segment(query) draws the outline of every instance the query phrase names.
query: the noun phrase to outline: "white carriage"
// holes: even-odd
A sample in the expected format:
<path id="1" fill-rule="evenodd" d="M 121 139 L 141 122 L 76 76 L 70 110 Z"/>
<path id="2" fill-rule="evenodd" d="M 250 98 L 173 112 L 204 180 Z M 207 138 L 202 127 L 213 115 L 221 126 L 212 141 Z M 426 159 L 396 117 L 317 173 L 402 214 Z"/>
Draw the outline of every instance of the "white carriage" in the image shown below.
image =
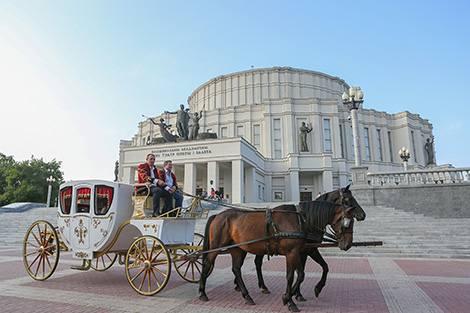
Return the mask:
<path id="1" fill-rule="evenodd" d="M 68 181 L 60 186 L 57 228 L 47 221 L 37 221 L 30 226 L 26 234 L 23 245 L 23 259 L 28 275 L 37 280 L 45 280 L 53 274 L 59 259 L 60 251 L 71 251 L 74 258 L 81 259 L 83 264 L 71 268 L 79 270 L 93 269 L 99 271 L 108 270 L 117 260 L 125 266 L 126 275 L 131 286 L 139 293 L 145 295 L 155 295 L 164 288 L 170 277 L 172 264 L 182 278 L 190 282 L 198 282 L 202 263 L 195 258 L 185 259 L 185 255 L 202 250 L 203 236 L 194 232 L 196 219 L 207 218 L 208 210 L 202 208 L 199 198 L 194 198 L 189 207 L 179 208 L 155 218 L 146 217 L 146 210 L 152 211 L 152 199 L 148 195 L 148 184 L 132 185 L 101 180 Z M 143 196 L 135 193 L 139 188 L 144 189 Z"/>

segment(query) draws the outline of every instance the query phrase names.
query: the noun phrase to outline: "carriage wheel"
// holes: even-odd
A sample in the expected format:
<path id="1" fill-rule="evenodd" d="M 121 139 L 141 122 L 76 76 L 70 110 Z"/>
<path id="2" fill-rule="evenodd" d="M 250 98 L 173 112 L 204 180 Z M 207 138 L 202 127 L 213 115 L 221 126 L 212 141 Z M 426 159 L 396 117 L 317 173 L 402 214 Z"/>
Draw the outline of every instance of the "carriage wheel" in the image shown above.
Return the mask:
<path id="1" fill-rule="evenodd" d="M 190 260 L 181 261 L 175 264 L 176 270 L 181 277 L 187 281 L 196 283 L 199 282 L 202 270 L 202 259 L 197 259 L 192 261 Z M 205 238 L 201 235 L 195 232 L 194 237 L 192 244 L 191 245 L 195 248 L 185 249 L 181 249 L 182 254 L 188 254 L 192 253 L 196 251 L 203 251 L 200 249 L 196 249 L 197 246 L 202 248 L 204 239 Z"/>
<path id="2" fill-rule="evenodd" d="M 23 244 L 23 262 L 28 273 L 34 280 L 44 280 L 50 277 L 56 269 L 58 263 L 60 251 L 60 245 L 57 233 L 54 227 L 49 222 L 40 220 L 33 223 L 27 230 Z"/>
<path id="3" fill-rule="evenodd" d="M 91 261 L 90 265 L 94 270 L 99 271 L 104 271 L 108 269 L 114 264 L 116 260 L 118 255 L 114 253 L 106 253 L 101 256 L 92 260 Z"/>
<path id="4" fill-rule="evenodd" d="M 143 295 L 153 295 L 161 291 L 166 285 L 170 277 L 171 271 L 171 260 L 169 252 L 163 243 L 158 239 L 152 236 L 143 236 L 138 238 L 132 243 L 127 252 L 125 265 L 126 275 L 130 284 L 134 290 Z"/>

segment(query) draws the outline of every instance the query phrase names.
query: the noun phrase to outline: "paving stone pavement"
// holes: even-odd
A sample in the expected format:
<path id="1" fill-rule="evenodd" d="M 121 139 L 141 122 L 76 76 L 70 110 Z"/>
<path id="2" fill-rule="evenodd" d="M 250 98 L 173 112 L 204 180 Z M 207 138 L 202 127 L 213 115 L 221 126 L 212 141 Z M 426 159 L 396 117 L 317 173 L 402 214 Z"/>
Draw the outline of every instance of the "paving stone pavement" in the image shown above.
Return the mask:
<path id="1" fill-rule="evenodd" d="M 256 305 L 252 306 L 245 305 L 240 293 L 234 291 L 230 255 L 218 256 L 213 274 L 209 277 L 207 291 L 210 301 L 202 302 L 198 300 L 198 284 L 187 283 L 173 270 L 169 283 L 163 291 L 151 297 L 142 296 L 134 292 L 127 281 L 123 265 L 116 264 L 105 272 L 71 270 L 68 266 L 80 264 L 79 260 L 73 259 L 70 252 L 62 252 L 56 272 L 46 281 L 35 281 L 27 275 L 22 260 L 22 251 L 20 247 L 0 247 L 0 312 L 42 312 L 50 310 L 58 312 L 241 312 L 289 312 L 282 304 L 281 297 L 285 290 L 285 258 L 275 257 L 263 264 L 266 285 L 271 289 L 271 294 L 262 294 L 258 289 L 253 257 L 249 255 L 242 269 L 245 282 Z M 309 301 L 297 303 L 302 312 L 470 312 L 470 260 L 454 259 L 428 259 L 376 257 L 350 257 L 345 251 L 343 256 L 325 257 L 330 269 L 327 283 L 319 297 L 315 298 L 313 289 L 321 274 L 321 268 L 309 259 L 306 265 L 306 278 L 302 286 L 303 294 Z"/>

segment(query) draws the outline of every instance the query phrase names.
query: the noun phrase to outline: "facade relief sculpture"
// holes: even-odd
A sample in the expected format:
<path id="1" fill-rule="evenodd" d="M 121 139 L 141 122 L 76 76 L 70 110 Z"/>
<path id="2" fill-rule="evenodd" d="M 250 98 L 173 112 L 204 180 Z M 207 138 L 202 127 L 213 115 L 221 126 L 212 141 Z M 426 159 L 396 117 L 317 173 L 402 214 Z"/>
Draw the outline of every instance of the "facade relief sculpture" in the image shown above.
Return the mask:
<path id="1" fill-rule="evenodd" d="M 434 137 L 430 137 L 432 138 L 427 138 L 426 142 L 424 146 L 426 154 L 426 166 L 432 166 L 436 165 L 434 151 Z"/>
<path id="2" fill-rule="evenodd" d="M 312 124 L 308 125 L 307 126 L 305 122 L 302 122 L 300 129 L 300 133 L 299 137 L 300 141 L 300 151 L 303 152 L 307 152 L 309 151 L 307 141 L 307 134 L 311 132 L 313 129 Z"/>

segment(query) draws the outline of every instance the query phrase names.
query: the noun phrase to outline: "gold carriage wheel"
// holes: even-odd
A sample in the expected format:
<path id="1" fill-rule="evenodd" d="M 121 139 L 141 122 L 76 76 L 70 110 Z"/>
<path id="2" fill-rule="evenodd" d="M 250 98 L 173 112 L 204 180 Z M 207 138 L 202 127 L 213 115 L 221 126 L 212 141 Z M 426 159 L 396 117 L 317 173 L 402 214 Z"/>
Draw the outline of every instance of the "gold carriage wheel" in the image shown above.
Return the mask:
<path id="1" fill-rule="evenodd" d="M 174 266 L 175 266 L 176 270 L 181 277 L 186 281 L 195 283 L 199 282 L 202 271 L 203 264 L 202 262 L 202 258 L 199 258 L 193 261 L 187 260 L 175 262 Z M 202 251 L 203 244 L 204 238 L 201 234 L 195 233 L 193 241 L 190 245 L 195 248 L 181 249 L 179 253 L 186 255 L 198 251 Z M 210 270 L 209 275 L 213 271 L 213 266 Z"/>
<path id="2" fill-rule="evenodd" d="M 34 280 L 44 280 L 50 277 L 56 269 L 58 263 L 60 252 L 60 242 L 56 231 L 52 224 L 46 221 L 39 220 L 33 223 L 29 228 L 26 233 L 23 244 L 23 262 L 28 273 Z"/>
<path id="3" fill-rule="evenodd" d="M 161 291 L 166 285 L 169 280 L 171 272 L 171 259 L 168 250 L 162 242 L 155 237 L 146 235 L 137 238 L 130 246 L 126 255 L 125 268 L 128 281 L 134 290 L 143 295 L 151 296 Z"/>
<path id="4" fill-rule="evenodd" d="M 97 271 L 104 271 L 108 269 L 114 264 L 116 260 L 118 255 L 114 253 L 106 253 L 101 256 L 90 261 L 91 262 L 90 264 L 91 268 L 92 268 Z"/>

